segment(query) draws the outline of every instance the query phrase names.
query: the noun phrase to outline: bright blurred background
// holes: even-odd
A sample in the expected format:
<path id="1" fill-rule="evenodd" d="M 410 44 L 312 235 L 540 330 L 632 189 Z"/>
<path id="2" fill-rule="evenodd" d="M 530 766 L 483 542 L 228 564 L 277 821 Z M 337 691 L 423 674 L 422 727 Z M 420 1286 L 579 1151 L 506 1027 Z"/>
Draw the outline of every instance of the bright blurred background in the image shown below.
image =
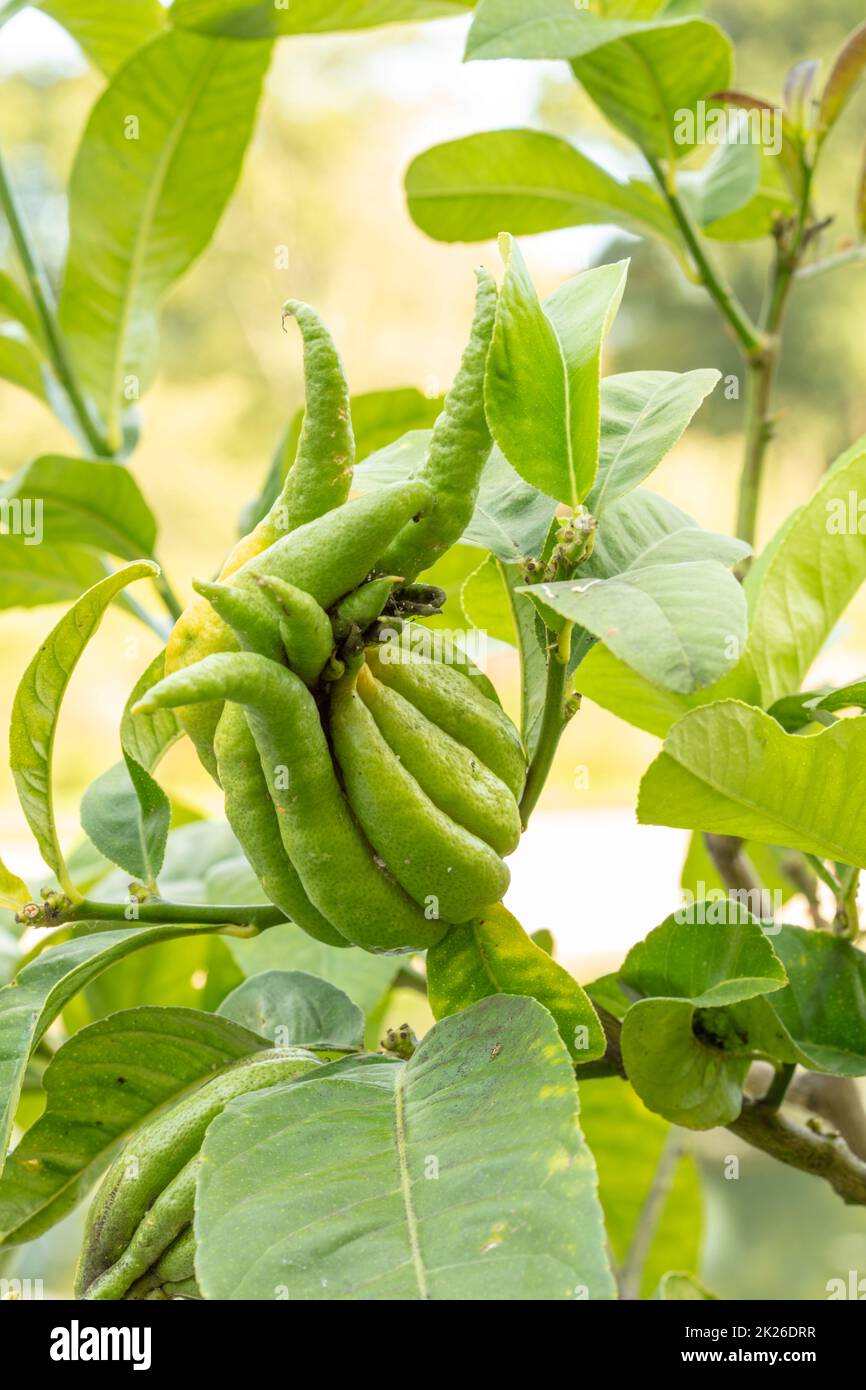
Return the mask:
<path id="1" fill-rule="evenodd" d="M 615 171 L 629 170 L 633 156 L 570 79 L 565 64 L 461 63 L 468 19 L 349 36 L 284 40 L 278 45 L 256 134 L 236 195 L 211 247 L 169 298 L 163 318 L 162 370 L 143 404 L 143 436 L 130 465 L 161 523 L 160 557 L 184 599 L 192 577 L 210 575 L 234 537 L 238 509 L 258 490 L 280 431 L 302 400 L 299 345 L 280 330 L 280 305 L 290 296 L 309 300 L 323 313 L 340 344 L 354 393 L 409 384 L 437 396 L 454 374 L 469 323 L 477 262 L 499 271 L 496 246 L 439 246 L 414 228 L 406 210 L 401 177 L 411 157 L 432 144 L 477 130 L 527 125 L 562 133 Z M 540 809 L 514 860 L 509 904 L 528 930 L 553 929 L 559 958 L 584 981 L 608 969 L 675 906 L 685 838 L 678 832 L 635 825 L 638 779 L 656 751 L 656 742 L 587 703 L 568 730 Z M 826 1279 L 863 1265 L 864 1214 L 851 1214 L 820 1184 L 743 1151 L 739 1183 L 724 1182 L 721 1158 L 738 1147 L 725 1132 L 699 1143 L 709 1189 L 705 1281 L 725 1297 L 823 1298 Z M 866 269 L 860 267 L 802 283 L 790 317 L 779 399 L 781 411 L 761 516 L 762 539 L 809 493 L 832 458 L 866 429 Z M 4 154 L 49 268 L 60 266 L 66 235 L 64 187 L 81 129 L 101 84 L 62 29 L 28 8 L 0 30 Z M 523 250 L 542 293 L 584 267 L 631 255 L 630 286 L 608 346 L 606 370 L 715 368 L 739 374 L 738 356 L 700 291 L 688 287 L 668 254 L 608 229 L 577 229 L 524 240 Z M 56 769 L 59 822 L 66 845 L 78 836 L 77 805 L 84 787 L 119 756 L 114 729 L 131 684 L 158 647 L 149 631 L 113 611 L 79 666 L 62 714 Z M 734 37 L 738 52 L 737 86 L 777 99 L 786 70 L 801 57 L 831 58 L 845 33 L 862 19 L 862 0 L 839 0 L 820 8 L 806 0 L 720 0 L 706 8 Z M 732 528 L 744 405 L 717 392 L 651 484 L 714 530 Z M 828 253 L 851 232 L 866 105 L 862 92 L 831 141 L 819 187 L 818 211 L 838 218 L 824 237 Z M 58 423 L 32 398 L 3 384 L 0 388 L 0 473 L 8 475 L 38 453 L 74 451 Z M 0 717 L 6 724 L 16 683 L 41 638 L 58 620 L 56 607 L 0 614 L 3 666 Z M 860 596 L 816 665 L 815 680 L 839 683 L 866 670 L 866 598 Z M 31 882 L 41 874 L 5 766 L 0 774 L 0 854 Z M 184 802 L 219 816 L 219 796 L 186 747 L 178 746 L 164 763 L 161 778 Z M 762 243 L 721 255 L 754 308 L 771 249 Z M 516 669 L 509 651 L 493 651 L 488 668 L 509 701 L 516 702 Z M 14 258 L 0 227 L 0 265 Z"/>

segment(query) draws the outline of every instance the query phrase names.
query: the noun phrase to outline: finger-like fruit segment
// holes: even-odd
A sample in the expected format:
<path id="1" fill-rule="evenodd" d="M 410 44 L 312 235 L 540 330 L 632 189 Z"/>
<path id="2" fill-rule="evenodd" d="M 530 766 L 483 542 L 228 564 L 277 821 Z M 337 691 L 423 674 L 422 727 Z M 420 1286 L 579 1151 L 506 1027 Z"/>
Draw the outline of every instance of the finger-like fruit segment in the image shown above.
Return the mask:
<path id="1" fill-rule="evenodd" d="M 511 791 L 471 750 L 429 720 L 405 698 L 376 679 L 365 664 L 358 675 L 357 686 L 358 694 L 372 715 L 381 734 L 402 765 L 436 806 L 454 821 L 487 843 L 500 855 L 508 855 L 517 847 L 521 832 L 519 807 Z"/>
<path id="2" fill-rule="evenodd" d="M 197 700 L 228 699 L 244 705 L 278 817 L 283 842 L 311 902 L 338 931 L 353 943 L 375 952 L 422 950 L 444 935 L 446 924 L 428 918 L 374 856 L 348 805 L 337 778 L 315 699 L 295 674 L 251 652 L 208 657 L 192 670 L 178 671 L 152 688 L 138 707 L 143 712 L 162 707 L 175 707 Z"/>
<path id="3" fill-rule="evenodd" d="M 362 632 L 381 614 L 395 585 L 400 582 L 399 576 L 384 576 L 375 578 L 360 586 L 342 600 L 332 612 L 332 624 L 334 636 L 339 642 L 346 637 L 354 625 Z"/>
<path id="4" fill-rule="evenodd" d="M 510 789 L 516 799 L 521 795 L 526 773 L 525 757 L 518 733 L 503 710 L 485 697 L 462 671 L 443 663 L 425 660 L 396 646 L 367 648 L 367 659 L 373 673 L 382 683 L 398 692 L 431 721 L 468 748 Z"/>
<path id="5" fill-rule="evenodd" d="M 257 582 L 273 613 L 277 613 L 282 644 L 290 668 L 308 684 L 313 684 L 319 677 L 333 650 L 334 640 L 330 621 L 326 612 L 311 595 L 291 584 L 272 576 L 258 576 Z"/>
<path id="6" fill-rule="evenodd" d="M 76 1280 L 76 1296 L 89 1298 L 92 1287 L 109 1288 L 110 1279 L 97 1286 L 124 1255 L 149 1210 L 199 1152 L 204 1135 L 211 1122 L 235 1096 L 293 1079 L 320 1064 L 314 1055 L 300 1049 L 267 1050 L 233 1064 L 136 1131 L 106 1175 L 90 1208 Z M 175 1205 L 167 1207 L 164 1239 L 157 1255 L 167 1248 L 192 1217 L 192 1199 L 190 1195 L 188 1215 L 179 1227 Z M 157 1248 L 158 1239 L 148 1244 L 149 1255 Z M 112 1292 L 101 1297 L 123 1297 L 122 1293 Z M 128 1279 L 131 1284 L 143 1270 Z"/>
<path id="7" fill-rule="evenodd" d="M 508 887 L 510 875 L 499 855 L 488 845 L 444 814 L 428 797 L 385 740 L 357 692 L 354 675 L 346 675 L 332 691 L 330 725 L 334 749 L 341 770 L 348 800 L 368 839 L 403 888 L 415 901 L 451 922 L 464 922 L 483 909 L 485 905 L 498 901 Z"/>
<path id="8" fill-rule="evenodd" d="M 262 767 L 258 750 L 242 706 L 226 702 L 217 730 L 215 749 L 220 780 L 224 789 L 226 817 L 267 897 L 309 935 L 327 945 L 345 947 L 350 944 L 310 902 L 284 846 L 277 815 Z"/>
<path id="9" fill-rule="evenodd" d="M 264 595 L 229 584 L 195 581 L 193 585 L 196 592 L 210 604 L 217 614 L 231 629 L 241 649 L 255 652 L 276 661 L 283 661 L 283 646 L 277 617 Z"/>
<path id="10" fill-rule="evenodd" d="M 294 529 L 344 503 L 349 496 L 355 453 L 351 417 L 349 389 L 337 349 L 324 323 L 310 306 L 293 299 L 283 307 L 284 318 L 294 316 L 302 335 L 304 347 L 305 411 L 296 457 L 288 473 L 283 493 L 290 527 Z"/>

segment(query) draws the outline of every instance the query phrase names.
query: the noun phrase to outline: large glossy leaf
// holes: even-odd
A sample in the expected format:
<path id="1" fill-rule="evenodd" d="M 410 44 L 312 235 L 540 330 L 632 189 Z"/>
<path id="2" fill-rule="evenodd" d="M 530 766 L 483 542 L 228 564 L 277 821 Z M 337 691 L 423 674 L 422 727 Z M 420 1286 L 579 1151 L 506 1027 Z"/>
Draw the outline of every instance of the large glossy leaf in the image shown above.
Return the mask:
<path id="1" fill-rule="evenodd" d="M 712 391 L 721 377 L 715 369 L 701 369 L 682 374 L 650 371 L 613 375 L 604 379 L 601 386 L 601 411 L 602 425 L 598 475 L 585 504 L 597 517 L 616 500 L 637 486 L 652 472 L 679 439 L 704 400 Z"/>
<path id="2" fill-rule="evenodd" d="M 229 1020 L 196 1010 L 145 1008 L 120 1013 L 81 1030 L 59 1049 L 42 1076 L 47 1108 L 9 1156 L 0 1184 L 0 1244 L 17 1244 L 35 1238 L 65 1216 L 83 1197 L 115 1153 L 119 1144 L 153 1112 L 220 1068 L 263 1047 L 263 1040 Z"/>
<path id="3" fill-rule="evenodd" d="M 153 371 L 155 312 L 159 300 L 208 243 L 235 184 L 252 128 L 271 47 L 265 43 L 238 44 L 171 31 L 143 48 L 118 73 L 94 107 L 77 154 L 70 182 L 70 246 L 59 314 L 80 374 L 106 421 L 111 442 L 119 442 L 123 402 L 137 398 Z"/>
<path id="4" fill-rule="evenodd" d="M 722 1006 L 781 989 L 786 982 L 785 971 L 768 938 L 757 923 L 734 906 L 717 914 L 722 920 L 702 921 L 698 918 L 683 920 L 675 913 L 631 949 L 619 973 L 622 982 L 642 996 L 689 999 L 697 1008 Z"/>
<path id="5" fill-rule="evenodd" d="M 595 1079 L 581 1088 L 581 1125 L 599 1170 L 599 1192 L 612 1253 L 618 1264 L 622 1262 L 630 1249 L 670 1131 L 669 1124 L 647 1110 L 630 1086 L 617 1078 Z M 673 1266 L 692 1270 L 699 1268 L 703 1215 L 700 1175 L 694 1157 L 685 1153 L 678 1161 L 658 1219 L 642 1273 L 642 1297 L 649 1297 L 662 1275 Z"/>
<path id="6" fill-rule="evenodd" d="M 605 1036 L 589 999 L 573 977 L 528 937 L 516 919 L 500 904 L 491 908 L 484 918 L 452 929 L 445 938 L 427 952 L 428 998 L 436 1019 L 457 1013 L 486 997 L 497 994 L 530 996 L 546 1007 L 555 1020 L 564 1044 L 578 1061 L 588 1061 L 604 1054 Z"/>
<path id="7" fill-rule="evenodd" d="M 685 694 L 714 684 L 733 664 L 746 639 L 747 615 L 742 589 L 726 568 L 715 562 L 697 561 L 662 565 L 642 565 L 608 579 L 584 579 L 542 584 L 526 590 L 534 599 L 603 640 L 610 650 L 645 678 L 666 689 Z"/>
<path id="8" fill-rule="evenodd" d="M 824 642 L 866 576 L 866 510 L 858 500 L 866 494 L 866 436 L 855 443 L 828 471 L 812 498 L 785 527 L 783 536 L 766 563 L 752 607 L 749 650 L 760 681 L 764 705 L 770 705 L 782 696 L 796 692 Z"/>
<path id="9" fill-rule="evenodd" d="M 44 539 L 51 546 L 73 544 L 101 549 L 128 560 L 152 557 L 156 538 L 156 521 L 133 476 L 125 466 L 108 460 L 84 460 L 47 454 L 27 464 L 0 486 L 0 498 L 38 498 L 42 504 Z"/>
<path id="10" fill-rule="evenodd" d="M 681 117 L 730 81 L 732 58 L 731 42 L 713 23 L 693 18 L 640 21 L 592 15 L 569 0 L 480 0 L 467 43 L 467 58 L 525 58 L 570 60 L 578 78 L 611 122 L 656 158 L 682 158 L 697 142 L 695 130 L 689 139 Z"/>
<path id="11" fill-rule="evenodd" d="M 485 394 L 488 419 L 493 437 L 510 463 L 526 481 L 558 501 L 576 506 L 591 489 L 597 471 L 600 428 L 600 363 L 602 346 L 623 293 L 628 263 L 622 262 L 587 271 L 568 281 L 541 307 L 518 246 L 505 234 L 501 240 L 506 269 L 486 373 Z"/>
<path id="12" fill-rule="evenodd" d="M 409 1063 L 332 1069 L 312 1083 L 284 1086 L 231 1104 L 207 1132 L 197 1195 L 197 1274 L 206 1297 L 227 1299 L 382 1300 L 565 1300 L 613 1297 L 594 1167 L 577 1125 L 578 1101 L 571 1061 L 548 1012 L 531 999 L 495 996 L 435 1025 Z"/>
<path id="13" fill-rule="evenodd" d="M 417 225 L 430 236 L 445 242 L 488 240 L 506 229 L 517 236 L 580 225 L 613 224 L 634 232 L 675 240 L 676 230 L 663 201 L 650 185 L 634 180 L 622 183 L 567 142 L 555 136 L 526 128 L 479 133 L 435 146 L 416 157 L 410 165 L 405 180 L 409 211 Z"/>
<path id="14" fill-rule="evenodd" d="M 172 22 L 176 25 L 208 33 L 238 38 L 269 38 L 298 33 L 318 33 L 369 28 L 395 22 L 421 21 L 439 17 L 461 15 L 471 8 L 471 0 L 293 0 L 288 4 L 275 5 L 274 0 L 175 0 L 171 13 Z"/>
<path id="15" fill-rule="evenodd" d="M 137 579 L 154 576 L 159 571 L 152 562 L 142 561 L 125 567 L 102 580 L 84 594 L 64 616 L 44 642 L 26 670 L 15 696 L 10 729 L 10 763 L 23 811 L 45 861 L 68 891 L 69 885 L 54 822 L 51 771 L 53 744 L 60 707 L 66 688 L 77 663 L 88 642 L 95 632 L 109 603 L 124 588 Z"/>
<path id="16" fill-rule="evenodd" d="M 358 1050 L 364 1042 L 364 1012 L 345 993 L 324 979 L 302 971 L 266 971 L 246 980 L 234 989 L 220 1004 L 219 1013 L 280 1047 L 298 1046 L 321 1050 Z"/>
<path id="17" fill-rule="evenodd" d="M 78 991 L 112 964 L 130 954 L 157 943 L 175 940 L 186 935 L 211 934 L 218 928 L 210 927 L 154 926 L 125 928 L 82 935 L 44 950 L 32 963 L 24 967 L 13 982 L 0 991 L 0 1170 L 3 1165 L 15 1111 L 29 1057 L 48 1027 Z"/>
<path id="18" fill-rule="evenodd" d="M 66 28 L 96 66 L 109 76 L 140 47 L 159 34 L 165 23 L 165 10 L 158 0 L 123 0 L 119 3 L 106 4 L 104 0 L 33 0 L 44 11 Z"/>
<path id="19" fill-rule="evenodd" d="M 737 701 L 726 700 L 689 713 L 672 728 L 661 753 L 642 779 L 637 818 L 642 823 L 670 825 L 740 836 L 800 850 L 866 868 L 866 819 L 860 785 L 852 773 L 866 756 L 866 717 L 845 719 L 815 735 L 803 737 L 785 733 L 773 717 Z"/>

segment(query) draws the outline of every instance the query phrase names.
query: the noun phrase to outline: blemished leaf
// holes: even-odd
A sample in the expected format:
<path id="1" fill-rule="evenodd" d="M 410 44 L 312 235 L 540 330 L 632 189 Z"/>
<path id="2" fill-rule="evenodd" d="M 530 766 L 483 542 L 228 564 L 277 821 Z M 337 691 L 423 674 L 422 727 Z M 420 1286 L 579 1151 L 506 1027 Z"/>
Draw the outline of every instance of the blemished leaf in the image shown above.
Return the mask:
<path id="1" fill-rule="evenodd" d="M 824 140 L 851 98 L 857 84 L 866 70 L 866 20 L 846 38 L 837 55 L 822 94 L 817 123 L 817 132 L 819 143 Z"/>
<path id="2" fill-rule="evenodd" d="M 56 874 L 63 888 L 68 892 L 70 887 L 54 821 L 51 767 L 54 736 L 62 700 L 74 669 L 87 644 L 96 631 L 111 600 L 129 584 L 140 578 L 153 578 L 159 571 L 151 561 L 140 561 L 106 577 L 82 595 L 48 636 L 26 670 L 15 696 L 10 727 L 10 764 L 23 811 L 45 862 Z"/>
<path id="3" fill-rule="evenodd" d="M 866 717 L 844 719 L 817 734 L 803 737 L 786 733 L 770 715 L 737 701 L 725 700 L 687 714 L 671 729 L 662 751 L 642 779 L 637 816 L 642 824 L 661 824 L 733 835 L 784 846 L 866 868 L 866 821 L 859 782 L 850 774 L 866 755 Z"/>
<path id="4" fill-rule="evenodd" d="M 165 10 L 158 0 L 124 0 L 120 3 L 105 4 L 105 0 L 32 0 L 42 9 L 65 28 L 99 69 L 109 77 L 139 48 L 159 34 L 165 25 Z"/>
<path id="5" fill-rule="evenodd" d="M 609 120 L 650 154 L 658 158 L 682 158 L 697 142 L 697 134 L 682 117 L 694 114 L 697 104 L 730 81 L 733 46 L 716 24 L 694 17 L 639 20 L 596 16 L 566 0 L 480 0 L 467 41 L 466 58 L 564 59 L 571 62 L 576 76 Z"/>
<path id="6" fill-rule="evenodd" d="M 154 367 L 156 310 L 160 299 L 207 245 L 234 188 L 252 129 L 270 51 L 269 43 L 238 44 L 176 31 L 165 33 L 139 51 L 122 67 L 94 106 L 76 157 L 70 181 L 70 245 L 60 304 L 61 325 L 67 336 L 81 378 L 106 422 L 109 442 L 120 442 L 122 407 L 145 389 Z"/>
<path id="7" fill-rule="evenodd" d="M 625 1015 L 621 1036 L 623 1060 L 629 1080 L 646 1106 L 672 1122 L 693 1129 L 707 1129 L 731 1123 L 739 1115 L 742 1105 L 742 1087 L 751 1063 L 749 1056 L 728 1051 L 695 1032 L 695 1006 L 687 1000 L 648 998 L 635 1003 Z M 710 1010 L 709 1020 L 724 1014 L 725 1010 Z"/>
<path id="8" fill-rule="evenodd" d="M 659 1301 L 718 1301 L 717 1295 L 712 1293 L 694 1276 L 681 1271 L 668 1271 L 662 1278 L 653 1297 Z"/>
<path id="9" fill-rule="evenodd" d="M 740 586 L 727 569 L 715 562 L 698 561 L 659 565 L 642 565 L 608 579 L 581 579 L 541 584 L 522 591 L 598 637 L 617 656 L 654 684 L 684 695 L 711 685 L 731 668 L 745 641 L 747 628 L 746 604 Z"/>
<path id="10" fill-rule="evenodd" d="M 109 460 L 86 460 L 47 454 L 24 466 L 0 486 L 0 498 L 40 499 L 42 511 L 44 538 L 49 546 L 74 544 L 93 547 L 128 560 L 152 557 L 156 539 L 155 519 L 133 476 L 124 465 Z"/>
<path id="11" fill-rule="evenodd" d="M 600 516 L 605 508 L 640 484 L 656 467 L 680 438 L 704 400 L 713 390 L 720 379 L 720 373 L 714 369 L 699 370 L 681 374 L 656 371 L 635 372 L 609 376 L 601 383 L 601 439 L 597 477 L 585 504 L 594 515 Z"/>
<path id="12" fill-rule="evenodd" d="M 409 166 L 405 181 L 409 210 L 414 222 L 428 235 L 442 242 L 472 242 L 495 238 L 505 228 L 519 236 L 579 225 L 617 225 L 636 233 L 676 241 L 676 229 L 664 202 L 651 186 L 635 179 L 622 183 L 563 139 L 530 128 L 479 133 L 440 144 L 417 156 Z"/>
<path id="13" fill-rule="evenodd" d="M 588 270 L 566 282 L 542 308 L 517 244 L 506 234 L 500 242 L 506 269 L 486 372 L 485 397 L 490 431 L 506 458 L 525 480 L 555 500 L 575 506 L 589 493 L 596 475 L 599 447 L 601 350 L 624 291 L 627 261 Z"/>
<path id="14" fill-rule="evenodd" d="M 434 1016 L 439 1019 L 459 1012 L 494 994 L 524 995 L 535 999 L 550 1012 L 571 1055 L 578 1061 L 589 1061 L 604 1054 L 605 1037 L 590 1000 L 573 977 L 526 934 L 519 922 L 499 903 L 482 919 L 452 928 L 445 938 L 430 949 L 427 955 L 428 996 Z"/>
<path id="15" fill-rule="evenodd" d="M 28 520 L 33 527 L 30 538 L 17 534 L 3 534 L 0 540 L 0 609 L 27 608 L 73 600 L 105 577 L 108 566 L 95 552 L 71 546 L 49 547 L 36 542 L 40 522 L 34 514 Z"/>
<path id="16" fill-rule="evenodd" d="M 273 1298 L 277 1286 L 292 1300 L 565 1300 L 613 1298 L 594 1164 L 578 1127 L 578 1096 L 571 1063 L 550 1015 L 532 999 L 495 996 L 435 1025 L 407 1064 L 339 1064 L 309 1083 L 283 1086 L 232 1102 L 206 1133 L 196 1201 L 197 1274 L 205 1297 L 236 1300 Z M 431 1155 L 439 1178 L 429 1181 Z"/>
<path id="17" fill-rule="evenodd" d="M 79 990 L 115 962 L 132 953 L 159 942 L 174 941 L 186 935 L 212 934 L 218 927 L 136 926 L 82 935 L 45 950 L 19 973 L 15 980 L 0 991 L 0 1171 L 3 1166 L 16 1107 L 29 1057 L 49 1026 Z"/>
<path id="18" fill-rule="evenodd" d="M 175 0 L 170 18 L 176 26 L 234 38 L 259 39 L 302 33 L 322 33 L 370 28 L 397 22 L 417 22 L 440 17 L 451 17 L 464 14 L 472 7 L 471 0 L 291 0 L 291 4 L 276 6 L 273 0 Z"/>
<path id="19" fill-rule="evenodd" d="M 0 859 L 0 906 L 16 911 L 22 906 L 31 900 L 32 896 L 29 889 L 23 880 L 13 872 Z"/>
<path id="20" fill-rule="evenodd" d="M 599 1170 L 599 1192 L 613 1258 L 622 1263 L 631 1245 L 669 1133 L 669 1125 L 643 1105 L 631 1087 L 618 1078 L 596 1079 L 581 1088 L 581 1125 Z M 686 1153 L 678 1160 L 670 1187 L 661 1210 L 643 1270 L 641 1295 L 649 1298 L 660 1277 L 674 1264 L 687 1268 L 699 1267 L 703 1218 L 703 1205 L 699 1170 L 693 1157 Z"/>
<path id="21" fill-rule="evenodd" d="M 789 984 L 766 1000 L 797 1049 L 797 1060 L 810 1069 L 846 1076 L 866 1076 L 866 1016 L 862 1005 L 866 988 L 866 955 L 854 945 L 827 934 L 786 925 L 773 939 L 774 948 L 785 967 Z"/>
<path id="22" fill-rule="evenodd" d="M 11 320 L 21 325 L 35 343 L 41 342 L 41 333 L 36 313 L 25 293 L 7 272 L 0 270 L 0 320 Z"/>
<path id="23" fill-rule="evenodd" d="M 298 1046 L 321 1050 L 359 1050 L 364 1043 L 364 1011 L 342 991 L 326 980 L 303 971 L 273 971 L 263 972 L 243 981 L 220 1004 L 218 1013 L 262 1037 L 278 1047 Z"/>
<path id="24" fill-rule="evenodd" d="M 631 949 L 619 973 L 623 984 L 646 997 L 683 998 L 698 1007 L 719 1007 L 778 990 L 786 983 L 785 971 L 768 937 L 756 920 L 744 920 L 738 904 L 712 904 L 723 910 L 705 922 L 691 911 L 671 916 Z"/>
<path id="25" fill-rule="evenodd" d="M 861 530 L 857 499 L 866 493 L 866 436 L 853 444 L 831 467 L 810 500 L 784 528 L 784 534 L 764 567 L 759 587 L 753 598 L 748 650 L 760 680 L 764 707 L 797 690 L 822 646 L 866 576 L 866 525 Z"/>
<path id="26" fill-rule="evenodd" d="M 0 1244 L 17 1244 L 34 1239 L 62 1219 L 84 1197 L 122 1143 L 149 1115 L 222 1067 L 264 1047 L 263 1040 L 234 1023 L 201 1011 L 152 1007 L 123 1012 L 81 1029 L 55 1053 L 43 1076 L 47 1108 L 9 1156 L 0 1184 Z"/>
<path id="27" fill-rule="evenodd" d="M 0 332 L 0 379 L 21 388 L 47 405 L 47 395 L 41 360 L 29 343 L 9 334 Z"/>

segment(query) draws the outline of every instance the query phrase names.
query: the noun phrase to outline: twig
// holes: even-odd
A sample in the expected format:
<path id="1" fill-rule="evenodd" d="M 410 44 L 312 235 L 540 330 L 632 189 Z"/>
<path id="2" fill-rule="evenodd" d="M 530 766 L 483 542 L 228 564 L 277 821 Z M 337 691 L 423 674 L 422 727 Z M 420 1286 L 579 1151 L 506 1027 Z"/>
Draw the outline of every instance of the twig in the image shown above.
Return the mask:
<path id="1" fill-rule="evenodd" d="M 855 1155 L 841 1137 L 819 1134 L 794 1122 L 781 1112 L 771 1109 L 759 1101 L 746 1100 L 739 1118 L 727 1126 L 729 1130 L 749 1144 L 787 1165 L 824 1179 L 847 1205 L 866 1205 L 866 1163 Z"/>

